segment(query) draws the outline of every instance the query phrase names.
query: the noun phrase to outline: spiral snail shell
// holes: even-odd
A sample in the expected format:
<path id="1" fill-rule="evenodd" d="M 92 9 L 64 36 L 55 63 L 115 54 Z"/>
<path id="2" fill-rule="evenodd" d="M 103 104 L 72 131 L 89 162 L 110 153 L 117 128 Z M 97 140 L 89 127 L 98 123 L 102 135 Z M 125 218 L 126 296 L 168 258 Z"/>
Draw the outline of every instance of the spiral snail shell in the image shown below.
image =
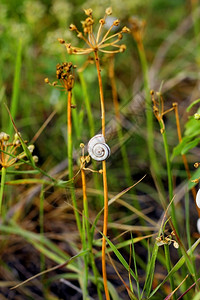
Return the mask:
<path id="1" fill-rule="evenodd" d="M 105 143 L 105 139 L 103 135 L 102 134 L 98 134 L 91 138 L 89 142 L 88 143 L 88 152 L 92 159 L 96 160 L 97 161 L 103 161 L 107 159 L 110 155 L 110 150 L 109 146 Z"/>
<path id="2" fill-rule="evenodd" d="M 196 196 L 196 203 L 199 209 L 200 207 L 200 189 L 199 189 Z"/>

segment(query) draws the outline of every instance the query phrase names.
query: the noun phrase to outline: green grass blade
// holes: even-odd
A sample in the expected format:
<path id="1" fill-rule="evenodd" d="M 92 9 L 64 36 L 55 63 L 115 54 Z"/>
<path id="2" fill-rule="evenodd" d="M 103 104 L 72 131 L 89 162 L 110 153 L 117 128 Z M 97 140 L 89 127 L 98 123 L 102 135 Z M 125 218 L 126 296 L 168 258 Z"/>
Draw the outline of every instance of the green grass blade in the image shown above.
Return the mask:
<path id="1" fill-rule="evenodd" d="M 135 280 L 137 280 L 136 276 L 133 271 L 129 266 L 125 259 L 124 258 L 112 242 L 105 236 L 105 238 L 110 247 L 117 257 L 122 264 L 129 273 L 130 271 L 130 273 Z"/>
<path id="2" fill-rule="evenodd" d="M 186 261 L 185 256 L 182 256 L 176 264 L 171 270 L 165 278 L 154 290 L 150 295 L 148 299 L 149 299 L 153 296 L 155 295 L 155 294 L 161 287 L 169 278 L 169 277 L 174 275 L 174 273 L 178 271 L 182 266 L 185 262 Z M 199 244 L 200 242 L 200 237 L 192 246 L 187 252 L 188 255 L 190 256 Z"/>
<path id="3" fill-rule="evenodd" d="M 10 111 L 13 118 L 14 119 L 15 119 L 17 111 L 19 97 L 20 85 L 21 70 L 22 58 L 22 40 L 20 39 L 19 41 L 16 58 L 15 72 L 13 86 L 13 90 L 11 102 L 11 106 Z M 13 129 L 12 124 L 9 125 L 9 129 L 8 131 L 11 136 L 13 133 Z"/>

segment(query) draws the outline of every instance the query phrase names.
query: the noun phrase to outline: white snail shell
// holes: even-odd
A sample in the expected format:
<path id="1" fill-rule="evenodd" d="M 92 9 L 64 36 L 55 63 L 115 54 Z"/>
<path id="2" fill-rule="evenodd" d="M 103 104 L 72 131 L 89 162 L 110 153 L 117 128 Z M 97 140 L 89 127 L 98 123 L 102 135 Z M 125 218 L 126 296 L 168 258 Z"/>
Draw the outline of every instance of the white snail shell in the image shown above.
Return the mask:
<path id="1" fill-rule="evenodd" d="M 200 207 L 200 189 L 199 189 L 196 196 L 196 203 L 199 209 Z"/>
<path id="2" fill-rule="evenodd" d="M 197 223 L 197 228 L 199 234 L 200 232 L 200 218 L 198 218 Z"/>
<path id="3" fill-rule="evenodd" d="M 96 160 L 97 161 L 103 161 L 107 159 L 110 155 L 110 150 L 109 146 L 105 143 L 105 139 L 103 135 L 102 134 L 98 134 L 91 138 L 89 142 L 88 143 L 88 152 L 92 159 Z"/>

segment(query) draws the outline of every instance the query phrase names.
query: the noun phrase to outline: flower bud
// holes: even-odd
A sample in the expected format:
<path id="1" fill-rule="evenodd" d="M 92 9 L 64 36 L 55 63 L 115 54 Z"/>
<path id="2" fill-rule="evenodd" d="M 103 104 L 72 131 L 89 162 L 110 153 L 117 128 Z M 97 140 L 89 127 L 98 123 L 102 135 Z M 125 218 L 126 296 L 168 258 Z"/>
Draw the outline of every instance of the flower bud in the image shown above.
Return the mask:
<path id="1" fill-rule="evenodd" d="M 34 145 L 29 145 L 28 148 L 31 153 L 32 153 L 35 147 Z"/>
<path id="2" fill-rule="evenodd" d="M 110 7 L 108 7 L 105 12 L 107 16 L 108 15 L 111 15 L 112 13 L 112 8 Z"/>

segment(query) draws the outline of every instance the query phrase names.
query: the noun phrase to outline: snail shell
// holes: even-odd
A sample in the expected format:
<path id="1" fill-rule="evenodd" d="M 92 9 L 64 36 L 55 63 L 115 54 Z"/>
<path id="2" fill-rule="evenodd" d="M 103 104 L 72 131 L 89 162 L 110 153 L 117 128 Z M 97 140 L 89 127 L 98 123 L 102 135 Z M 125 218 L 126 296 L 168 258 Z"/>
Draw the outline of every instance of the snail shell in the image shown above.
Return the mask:
<path id="1" fill-rule="evenodd" d="M 196 196 L 196 203 L 199 209 L 200 207 L 200 189 L 199 189 Z"/>
<path id="2" fill-rule="evenodd" d="M 101 134 L 97 134 L 99 135 L 95 135 L 93 138 L 92 137 L 88 143 L 88 152 L 89 154 L 92 158 L 93 159 L 97 161 L 103 161 L 107 159 L 110 155 L 110 150 L 109 146 L 105 143 L 105 139 L 103 135 Z"/>

